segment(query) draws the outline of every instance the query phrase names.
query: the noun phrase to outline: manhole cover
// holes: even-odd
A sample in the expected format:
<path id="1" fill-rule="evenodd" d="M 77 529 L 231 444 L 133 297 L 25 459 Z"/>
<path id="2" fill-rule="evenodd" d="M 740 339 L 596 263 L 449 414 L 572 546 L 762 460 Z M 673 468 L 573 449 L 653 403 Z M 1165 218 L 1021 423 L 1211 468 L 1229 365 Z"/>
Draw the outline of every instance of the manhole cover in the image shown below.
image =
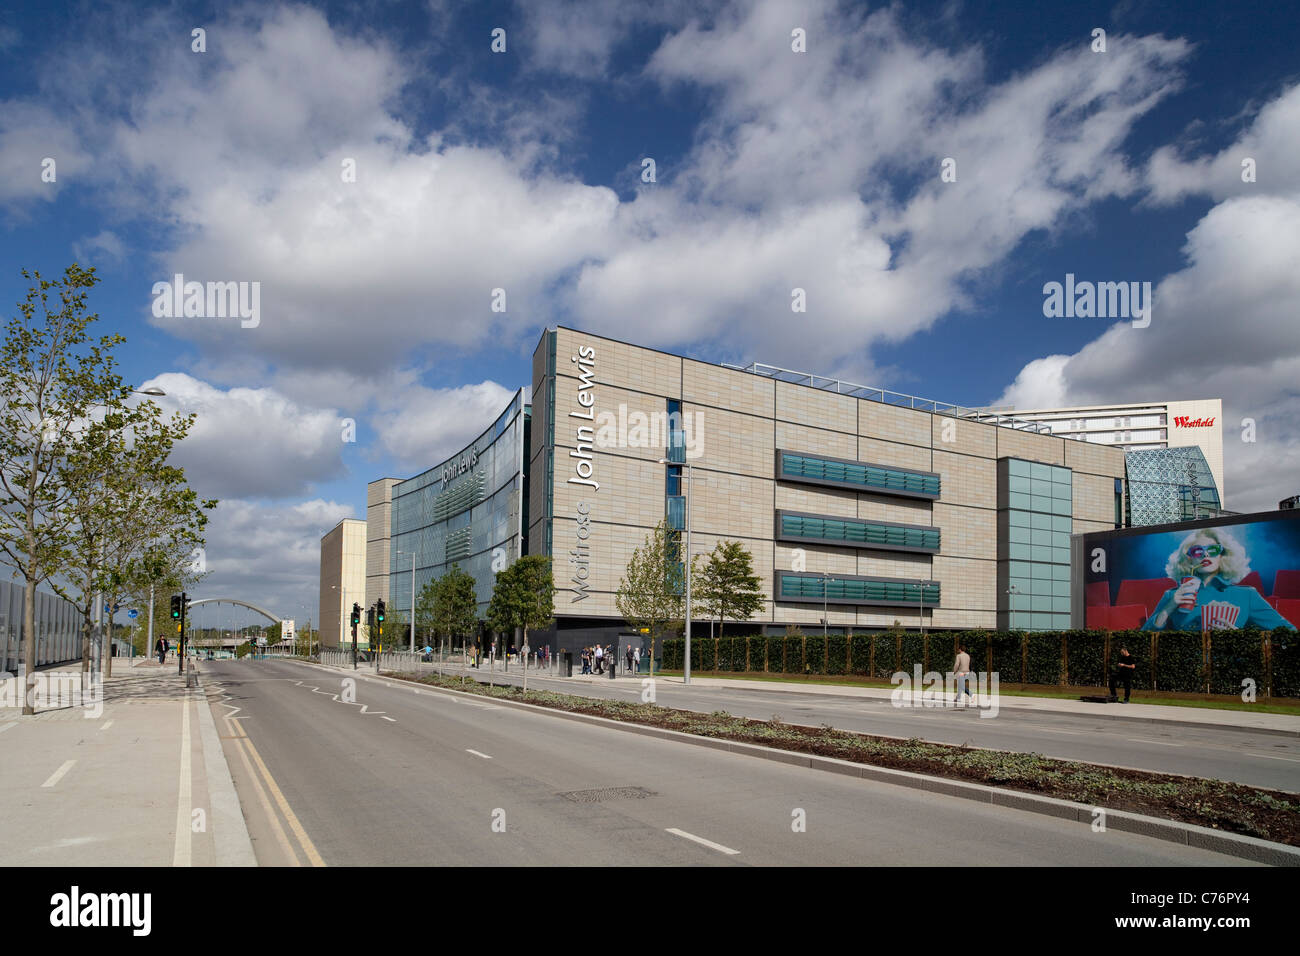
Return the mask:
<path id="1" fill-rule="evenodd" d="M 604 802 L 619 799 L 643 799 L 656 793 L 639 787 L 611 787 L 605 788 L 582 790 L 561 793 L 560 796 L 573 802 L 582 803 Z"/>

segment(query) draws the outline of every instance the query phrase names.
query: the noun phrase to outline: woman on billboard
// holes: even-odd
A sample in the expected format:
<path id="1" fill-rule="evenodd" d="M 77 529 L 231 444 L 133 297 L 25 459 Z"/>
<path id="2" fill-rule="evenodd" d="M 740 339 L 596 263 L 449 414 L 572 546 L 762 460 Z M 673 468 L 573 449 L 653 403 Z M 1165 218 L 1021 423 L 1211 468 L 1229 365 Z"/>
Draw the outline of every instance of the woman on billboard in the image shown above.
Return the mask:
<path id="1" fill-rule="evenodd" d="M 1222 529 L 1209 528 L 1190 532 L 1166 561 L 1166 574 L 1178 583 L 1165 593 L 1143 628 L 1149 630 L 1202 630 L 1255 628 L 1266 630 L 1277 628 L 1297 629 L 1270 606 L 1255 588 L 1236 584 L 1250 573 L 1249 559 L 1241 545 L 1228 533 Z"/>

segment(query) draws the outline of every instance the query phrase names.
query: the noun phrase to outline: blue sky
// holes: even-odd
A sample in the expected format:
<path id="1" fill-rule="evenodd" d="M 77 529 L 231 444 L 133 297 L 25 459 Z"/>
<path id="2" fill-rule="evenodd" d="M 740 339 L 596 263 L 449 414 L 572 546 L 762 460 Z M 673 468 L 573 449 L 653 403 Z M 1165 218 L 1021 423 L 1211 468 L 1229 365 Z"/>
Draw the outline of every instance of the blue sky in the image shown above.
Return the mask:
<path id="1" fill-rule="evenodd" d="M 1296 491 L 1300 276 L 1300 21 L 1290 4 L 669 3 L 466 3 L 171 5 L 16 4 L 0 15 L 0 297 L 12 309 L 25 290 L 20 267 L 56 274 L 73 260 L 96 265 L 103 280 L 91 299 L 104 328 L 127 336 L 120 360 L 128 379 L 163 385 L 171 405 L 201 415 L 184 460 L 198 490 L 223 499 L 209 538 L 210 587 L 289 610 L 314 605 L 318 537 L 345 515 L 363 516 L 365 481 L 427 468 L 477 434 L 529 376 L 529 358 L 542 327 L 562 323 L 712 361 L 765 361 L 966 405 L 1224 398 L 1227 506 L 1259 510 Z M 1096 281 L 1149 281 L 1156 290 L 1152 326 L 1043 316 L 1043 286 L 1069 273 Z M 261 282 L 261 321 L 153 318 L 151 287 L 179 271 L 189 279 Z M 1256 419 L 1257 442 L 1238 442 L 1237 422 Z M 793 287 L 806 289 L 808 314 L 790 314 Z M 507 312 L 490 311 L 490 289 L 507 289 Z M 357 420 L 357 442 L 340 442 L 340 419 Z M 941 182 L 940 162 L 956 159 L 956 182 Z M 644 158 L 655 159 L 657 182 L 640 180 Z M 1240 181 L 1245 157 L 1256 161 L 1257 181 Z M 496 27 L 506 30 L 506 52 L 489 49 Z M 56 160 L 56 181 L 41 181 L 43 159 Z M 791 50 L 793 29 L 805 30 L 806 52 Z M 1096 27 L 1106 30 L 1106 52 L 1091 50 Z M 205 29 L 205 51 L 192 50 L 193 28 Z M 339 174 L 354 159 L 356 182 Z"/>

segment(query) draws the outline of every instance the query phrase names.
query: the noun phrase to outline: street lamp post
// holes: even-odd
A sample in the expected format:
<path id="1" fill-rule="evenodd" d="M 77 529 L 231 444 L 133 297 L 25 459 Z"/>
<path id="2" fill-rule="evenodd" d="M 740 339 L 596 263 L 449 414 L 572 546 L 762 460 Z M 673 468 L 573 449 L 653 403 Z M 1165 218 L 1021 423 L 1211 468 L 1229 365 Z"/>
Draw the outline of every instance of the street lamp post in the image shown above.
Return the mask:
<path id="1" fill-rule="evenodd" d="M 828 589 L 829 573 L 825 571 L 822 572 L 823 582 L 823 636 L 826 640 L 828 633 Z"/>
<path id="2" fill-rule="evenodd" d="M 918 593 L 918 611 L 920 631 L 921 636 L 924 637 L 924 605 L 923 601 L 924 595 L 924 587 L 926 582 L 922 581 L 917 581 Z"/>
<path id="3" fill-rule="evenodd" d="M 1008 607 L 1009 618 L 1008 623 L 1011 630 L 1014 630 L 1014 609 L 1009 596 Z M 1017 596 L 1021 594 L 1017 586 L 1011 584 L 1005 592 L 1010 596 Z"/>

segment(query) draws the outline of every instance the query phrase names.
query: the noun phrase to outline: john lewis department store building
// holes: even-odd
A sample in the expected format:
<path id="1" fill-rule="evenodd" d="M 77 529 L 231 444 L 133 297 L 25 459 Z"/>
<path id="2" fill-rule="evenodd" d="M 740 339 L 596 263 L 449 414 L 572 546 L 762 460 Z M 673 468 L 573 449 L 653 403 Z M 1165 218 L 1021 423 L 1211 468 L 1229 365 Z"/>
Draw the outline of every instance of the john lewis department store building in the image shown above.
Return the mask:
<path id="1" fill-rule="evenodd" d="M 459 507 L 473 510 L 489 487 L 519 486 L 526 490 L 518 538 L 508 516 L 500 531 L 473 538 L 472 552 L 481 555 L 491 539 L 518 540 L 521 551 L 553 557 L 558 648 L 613 641 L 628 629 L 615 608 L 615 592 L 632 553 L 665 515 L 683 539 L 688 504 L 694 552 L 708 554 L 721 539 L 739 540 L 752 554 L 766 602 L 745 629 L 777 633 L 796 623 L 806 631 L 826 625 L 833 631 L 882 629 L 897 621 L 908 628 L 1069 628 L 1070 610 L 1070 534 L 1113 529 L 1123 521 L 1123 450 L 1054 436 L 1039 424 L 967 409 L 761 365 L 740 368 L 712 364 L 561 327 L 544 332 L 533 357 L 531 413 L 518 474 L 505 473 L 462 496 Z M 393 607 L 409 606 L 410 573 L 393 555 L 403 534 L 420 540 L 416 585 L 451 562 L 450 544 L 430 495 L 446 494 L 474 475 L 472 466 L 401 513 L 394 494 L 388 599 Z M 491 567 L 477 573 L 481 607 L 490 598 Z"/>

